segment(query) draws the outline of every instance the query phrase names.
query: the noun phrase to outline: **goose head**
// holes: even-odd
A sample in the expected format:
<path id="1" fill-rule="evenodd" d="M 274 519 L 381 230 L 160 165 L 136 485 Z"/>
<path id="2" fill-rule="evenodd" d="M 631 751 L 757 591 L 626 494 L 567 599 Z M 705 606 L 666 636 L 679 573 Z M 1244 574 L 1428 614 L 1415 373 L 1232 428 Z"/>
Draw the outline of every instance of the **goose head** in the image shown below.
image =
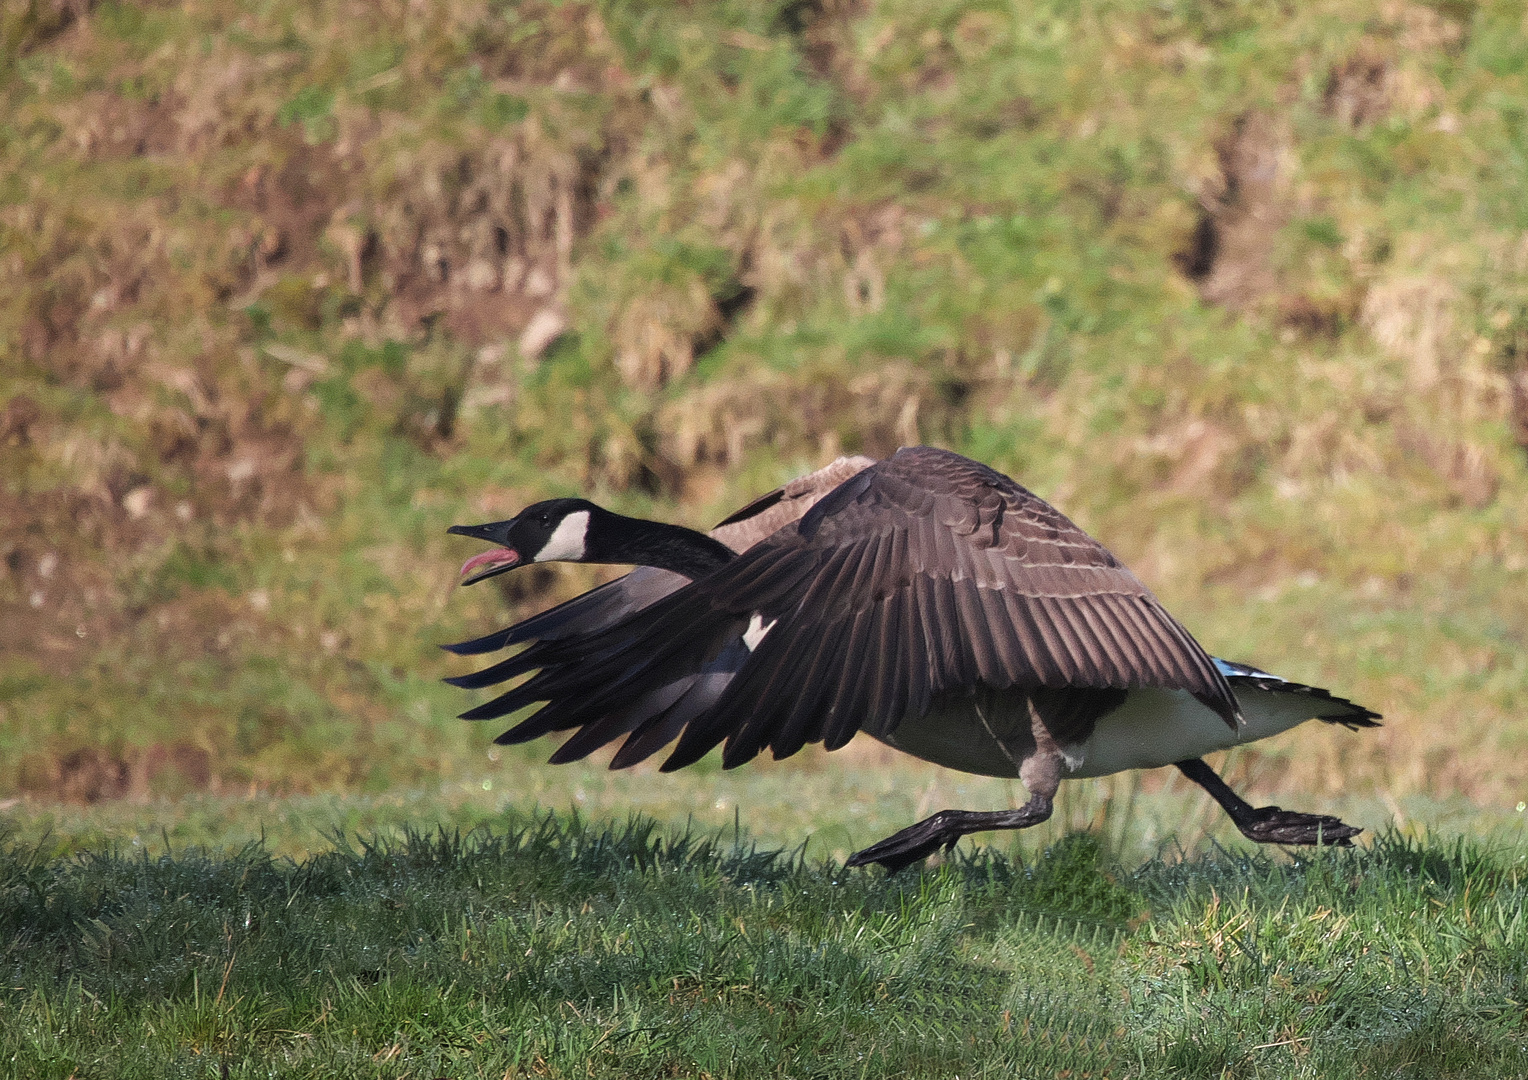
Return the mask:
<path id="1" fill-rule="evenodd" d="M 599 528 L 594 523 L 611 514 L 585 499 L 558 498 L 533 504 L 511 519 L 474 526 L 452 525 L 447 532 L 492 542 L 499 547 L 469 558 L 461 568 L 462 584 L 469 585 L 485 580 L 523 564 L 556 561 L 588 561 L 591 528 Z"/>
<path id="2" fill-rule="evenodd" d="M 452 525 L 447 532 L 488 541 L 499 546 L 468 559 L 461 569 L 462 585 L 474 584 L 524 564 L 558 561 L 656 566 L 695 579 L 731 560 L 732 549 L 704 534 L 678 526 L 619 515 L 581 498 L 559 498 L 532 504 L 512 519 L 475 526 Z"/>

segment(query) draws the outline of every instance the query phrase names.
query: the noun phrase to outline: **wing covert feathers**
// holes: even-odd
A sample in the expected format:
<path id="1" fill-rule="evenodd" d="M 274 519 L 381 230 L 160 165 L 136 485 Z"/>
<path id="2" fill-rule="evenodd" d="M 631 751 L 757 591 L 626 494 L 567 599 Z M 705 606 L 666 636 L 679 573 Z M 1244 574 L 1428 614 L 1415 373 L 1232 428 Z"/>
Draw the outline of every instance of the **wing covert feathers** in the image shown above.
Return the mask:
<path id="1" fill-rule="evenodd" d="M 1234 727 L 1240 717 L 1231 685 L 1195 640 L 1114 556 L 1047 503 L 996 471 L 947 451 L 915 446 L 868 467 L 844 466 L 846 480 L 829 491 L 791 498 L 789 487 L 742 510 L 722 528 L 739 530 L 742 555 L 695 583 L 640 579 L 640 598 L 626 591 L 641 570 L 507 630 L 455 648 L 462 652 L 488 651 L 500 635 L 506 643 L 538 639 L 511 659 L 457 683 L 478 686 L 540 668 L 537 674 L 508 693 L 463 715 L 472 718 L 500 717 L 539 700 L 549 703 L 502 737 L 517 742 L 554 730 L 579 729 L 553 760 L 571 760 L 626 735 L 613 766 L 631 765 L 678 738 L 665 771 L 691 763 L 725 740 L 724 765 L 735 767 L 767 748 L 784 758 L 811 741 L 841 746 L 858 730 L 887 735 L 907 715 L 922 715 L 940 695 L 968 695 L 980 689 L 1038 691 L 1156 687 L 1189 691 Z M 759 539 L 740 535 L 783 507 L 796 516 Z M 742 636 L 755 617 L 770 628 L 750 651 Z"/>

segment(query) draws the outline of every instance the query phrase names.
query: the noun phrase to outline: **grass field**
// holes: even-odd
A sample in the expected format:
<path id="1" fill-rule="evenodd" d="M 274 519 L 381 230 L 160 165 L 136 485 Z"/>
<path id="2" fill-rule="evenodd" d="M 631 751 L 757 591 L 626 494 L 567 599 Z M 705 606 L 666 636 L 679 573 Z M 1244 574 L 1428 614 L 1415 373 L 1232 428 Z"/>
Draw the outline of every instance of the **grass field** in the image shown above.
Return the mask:
<path id="1" fill-rule="evenodd" d="M 0 1077 L 234 1076 L 499 1077 L 503 1076 L 1528 1077 L 1528 944 L 1522 924 L 1528 832 L 1523 813 L 1409 798 L 1395 803 L 1303 797 L 1300 809 L 1334 811 L 1370 829 L 1353 852 L 1291 854 L 1247 845 L 1199 792 L 1122 778 L 1065 785 L 1055 821 L 1020 835 L 986 834 L 934 867 L 898 875 L 842 869 L 843 856 L 935 808 L 1008 806 L 1023 794 L 1006 782 L 959 776 L 859 747 L 792 766 L 610 773 L 591 764 L 547 767 L 512 749 L 479 777 L 440 789 L 279 798 L 256 793 L 84 807 L 28 802 L 8 806 L 0 834 Z"/>
<path id="2" fill-rule="evenodd" d="M 667 830 L 644 818 L 615 824 L 509 812 L 469 833 L 407 831 L 371 841 L 353 836 L 295 861 L 253 844 L 227 853 L 124 844 L 58 855 L 54 843 L 7 838 L 0 851 L 0 1077 L 660 1077 L 1512 1077 L 1528 1075 L 1528 894 L 1522 842 L 1426 841 L 1386 832 L 1365 849 L 1289 857 L 1209 847 L 1192 856 L 1120 862 L 1102 829 L 1007 853 L 989 847 L 895 877 L 760 848 L 729 830 Z"/>

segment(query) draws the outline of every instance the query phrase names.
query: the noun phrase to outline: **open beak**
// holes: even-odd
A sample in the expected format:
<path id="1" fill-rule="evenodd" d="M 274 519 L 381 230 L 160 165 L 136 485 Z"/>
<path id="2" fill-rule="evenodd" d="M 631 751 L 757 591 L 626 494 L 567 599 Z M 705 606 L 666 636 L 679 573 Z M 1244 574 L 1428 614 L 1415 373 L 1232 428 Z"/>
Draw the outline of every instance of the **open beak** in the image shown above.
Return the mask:
<path id="1" fill-rule="evenodd" d="M 471 585 L 510 570 L 522 562 L 519 553 L 506 545 L 499 548 L 481 553 L 467 560 L 461 568 L 461 585 Z M 503 545 L 502 537 L 506 537 L 510 522 L 501 522 L 486 525 L 472 526 L 453 525 L 448 529 L 448 533 L 472 537 Z"/>

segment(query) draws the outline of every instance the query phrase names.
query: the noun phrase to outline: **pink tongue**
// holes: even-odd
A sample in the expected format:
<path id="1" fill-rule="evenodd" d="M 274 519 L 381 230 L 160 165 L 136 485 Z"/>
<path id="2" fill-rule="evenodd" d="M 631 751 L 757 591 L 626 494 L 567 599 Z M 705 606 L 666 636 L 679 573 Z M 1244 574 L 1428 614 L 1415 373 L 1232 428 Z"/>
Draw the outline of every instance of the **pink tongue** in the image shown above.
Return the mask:
<path id="1" fill-rule="evenodd" d="M 474 556 L 465 562 L 460 571 L 461 576 L 465 577 L 472 571 L 481 567 L 502 563 L 512 565 L 519 561 L 518 553 L 511 549 L 494 549 Z"/>

